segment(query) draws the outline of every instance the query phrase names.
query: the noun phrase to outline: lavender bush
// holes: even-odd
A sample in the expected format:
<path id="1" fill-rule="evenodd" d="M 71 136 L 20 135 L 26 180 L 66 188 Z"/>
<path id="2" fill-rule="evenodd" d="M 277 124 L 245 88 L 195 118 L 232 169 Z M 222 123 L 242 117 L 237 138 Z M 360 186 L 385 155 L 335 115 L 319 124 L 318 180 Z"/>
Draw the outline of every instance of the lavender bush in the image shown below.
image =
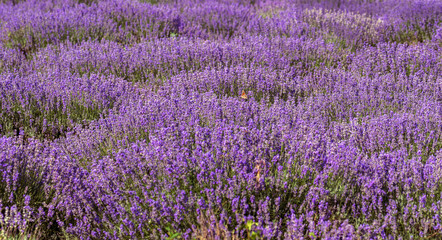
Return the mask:
<path id="1" fill-rule="evenodd" d="M 440 239 L 442 233 L 442 2 L 434 0 L 200 0 L 1 0 L 0 5 L 0 238 L 9 239 Z"/>

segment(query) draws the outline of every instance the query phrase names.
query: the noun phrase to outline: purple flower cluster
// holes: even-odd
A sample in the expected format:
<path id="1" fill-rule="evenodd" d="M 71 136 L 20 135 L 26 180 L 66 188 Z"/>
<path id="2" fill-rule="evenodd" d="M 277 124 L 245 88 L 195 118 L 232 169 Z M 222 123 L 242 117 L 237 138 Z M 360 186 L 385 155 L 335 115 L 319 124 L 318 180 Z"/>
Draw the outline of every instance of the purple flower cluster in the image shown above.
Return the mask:
<path id="1" fill-rule="evenodd" d="M 3 0 L 0 6 L 0 238 L 23 236 L 41 239 L 390 239 L 442 238 L 442 2 L 434 0 L 324 0 L 318 1 L 296 0 L 182 0 Z"/>

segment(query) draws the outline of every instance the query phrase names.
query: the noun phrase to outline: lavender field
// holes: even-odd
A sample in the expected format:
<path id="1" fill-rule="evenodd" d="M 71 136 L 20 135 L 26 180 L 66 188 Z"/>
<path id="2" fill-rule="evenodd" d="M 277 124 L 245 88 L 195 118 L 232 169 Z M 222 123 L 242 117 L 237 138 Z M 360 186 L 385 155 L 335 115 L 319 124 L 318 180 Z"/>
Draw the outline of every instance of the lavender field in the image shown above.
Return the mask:
<path id="1" fill-rule="evenodd" d="M 442 0 L 78 0 L 0 0 L 0 239 L 442 239 Z"/>

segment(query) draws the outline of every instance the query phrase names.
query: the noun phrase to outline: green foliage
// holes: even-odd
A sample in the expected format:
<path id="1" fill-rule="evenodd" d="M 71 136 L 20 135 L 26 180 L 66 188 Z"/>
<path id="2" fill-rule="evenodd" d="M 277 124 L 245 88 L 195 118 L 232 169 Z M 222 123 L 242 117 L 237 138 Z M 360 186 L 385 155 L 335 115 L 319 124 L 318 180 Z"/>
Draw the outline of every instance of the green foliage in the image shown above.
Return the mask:
<path id="1" fill-rule="evenodd" d="M 161 4 L 174 3 L 178 3 L 178 0 L 138 0 L 143 3 L 148 3 L 154 5 Z"/>
<path id="2" fill-rule="evenodd" d="M 93 3 L 97 3 L 98 0 L 75 0 L 80 4 L 92 5 Z"/>
<path id="3" fill-rule="evenodd" d="M 68 102 L 67 106 L 63 106 L 63 101 L 55 99 L 53 106 L 44 107 L 45 101 L 38 100 L 33 96 L 29 94 L 27 106 L 23 106 L 21 102 L 15 102 L 11 108 L 7 109 L 2 106 L 2 102 L 0 102 L 0 135 L 13 136 L 18 136 L 23 133 L 24 139 L 29 138 L 36 138 L 42 140 L 44 139 L 51 140 L 65 136 L 66 132 L 72 130 L 75 124 L 80 124 L 84 126 L 90 121 L 99 118 L 108 111 L 99 105 L 87 106 L 80 100 L 75 100 Z"/>
<path id="4" fill-rule="evenodd" d="M 0 3 L 9 3 L 13 5 L 19 4 L 20 3 L 25 1 L 27 0 L 0 0 Z"/>
<path id="5" fill-rule="evenodd" d="M 180 239 L 180 238 L 182 234 L 178 232 L 177 232 L 172 228 L 170 224 L 164 228 L 166 229 L 166 230 L 169 237 L 166 238 L 167 240 Z"/>

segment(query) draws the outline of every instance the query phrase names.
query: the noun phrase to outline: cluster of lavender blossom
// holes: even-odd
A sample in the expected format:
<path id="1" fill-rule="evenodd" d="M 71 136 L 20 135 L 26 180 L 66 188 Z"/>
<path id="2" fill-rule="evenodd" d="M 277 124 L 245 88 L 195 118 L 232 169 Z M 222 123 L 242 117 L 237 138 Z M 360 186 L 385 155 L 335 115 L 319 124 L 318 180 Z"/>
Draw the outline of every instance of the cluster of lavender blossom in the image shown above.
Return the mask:
<path id="1" fill-rule="evenodd" d="M 24 236 L 31 239 L 396 239 L 442 238 L 442 1 L 435 0 L 135 0 L 1 0 L 0 5 L 0 238 Z"/>

